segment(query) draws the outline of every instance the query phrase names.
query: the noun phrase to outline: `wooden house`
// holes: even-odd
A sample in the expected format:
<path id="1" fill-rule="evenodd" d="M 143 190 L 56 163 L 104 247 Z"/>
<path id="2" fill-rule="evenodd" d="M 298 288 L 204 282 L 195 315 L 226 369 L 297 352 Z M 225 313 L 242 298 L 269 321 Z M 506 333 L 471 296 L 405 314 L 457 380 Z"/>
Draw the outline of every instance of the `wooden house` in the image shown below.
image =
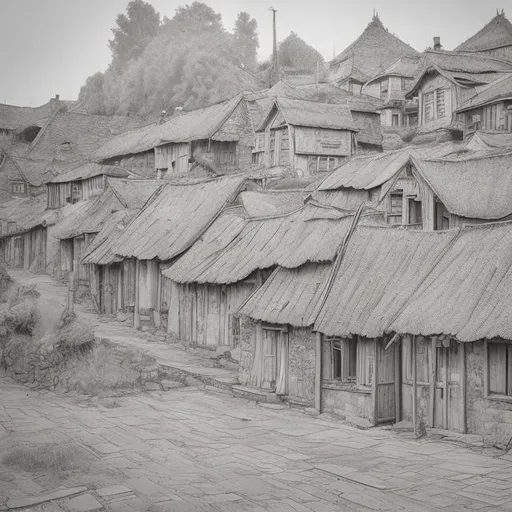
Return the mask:
<path id="1" fill-rule="evenodd" d="M 101 229 L 90 243 L 84 248 L 80 263 L 89 269 L 89 291 L 95 307 L 100 314 L 115 314 L 119 311 L 133 313 L 135 301 L 135 259 L 124 259 L 114 254 L 112 248 L 130 221 L 137 215 L 152 196 L 164 183 L 160 180 L 139 180 L 109 179 L 108 184 L 118 198 L 121 198 L 124 208 L 117 210 L 106 220 Z"/>
<path id="2" fill-rule="evenodd" d="M 382 100 L 382 104 L 380 108 L 380 119 L 382 126 L 395 128 L 416 126 L 418 122 L 418 107 L 417 102 L 410 100 L 406 100 L 405 95 L 414 81 L 416 75 L 419 56 L 401 56 L 398 60 L 394 62 L 384 70 L 381 74 L 369 80 L 363 87 L 362 92 L 368 95 Z"/>
<path id="3" fill-rule="evenodd" d="M 141 206 L 161 183 L 142 180 L 126 180 L 118 178 L 110 178 L 103 193 L 99 196 L 64 207 L 59 214 L 60 219 L 52 233 L 52 238 L 59 240 L 59 248 L 52 261 L 48 262 L 52 269 L 52 273 L 60 277 L 67 277 L 72 270 L 75 274 L 76 287 L 85 293 L 90 293 L 92 279 L 90 267 L 81 262 L 87 248 L 115 212 L 133 209 L 133 204 Z"/>
<path id="4" fill-rule="evenodd" d="M 205 108 L 187 112 L 181 112 L 159 126 L 159 144 L 155 149 L 155 166 L 167 179 L 189 175 L 199 165 L 214 175 L 231 174 L 252 168 L 252 150 L 254 146 L 254 132 L 245 96 L 241 94 L 229 100 Z"/>
<path id="5" fill-rule="evenodd" d="M 453 52 L 440 50 L 427 50 L 423 55 L 418 65 L 418 75 L 406 95 L 406 99 L 418 98 L 418 134 L 425 139 L 440 138 L 462 138 L 463 125 L 462 121 L 455 113 L 458 107 L 477 93 L 477 87 L 488 84 L 512 72 L 512 63 L 485 54 L 466 52 Z"/>
<path id="6" fill-rule="evenodd" d="M 484 53 L 507 60 L 512 60 L 512 25 L 505 15 L 503 9 L 500 13 L 498 10 L 496 16 L 479 31 L 457 47 L 455 51 L 473 52 Z"/>
<path id="7" fill-rule="evenodd" d="M 330 71 L 330 80 L 342 88 L 354 94 L 360 94 L 364 84 L 373 78 L 381 74 L 385 69 L 402 56 L 415 57 L 419 55 L 417 51 L 387 30 L 382 23 L 378 15 L 374 15 L 373 19 L 359 37 L 329 63 Z"/>
<path id="8" fill-rule="evenodd" d="M 265 279 L 276 262 L 278 254 L 275 239 L 291 240 L 290 230 L 295 226 L 294 220 L 301 219 L 303 202 L 299 192 L 277 191 L 245 191 L 240 194 L 240 202 L 243 208 L 238 210 L 228 209 L 221 215 L 195 244 L 175 263 L 163 271 L 164 287 L 169 290 L 168 313 L 168 334 L 190 345 L 208 347 L 225 346 L 231 350 L 239 345 L 240 326 L 237 311 L 240 305 Z"/>
<path id="9" fill-rule="evenodd" d="M 56 222 L 56 217 L 53 213 L 46 210 L 46 202 L 44 196 L 29 198 L 17 198 L 0 205 L 0 259 L 5 265 L 39 271 L 47 271 L 47 254 L 52 252 L 52 245 L 47 236 L 48 228 Z"/>
<path id="10" fill-rule="evenodd" d="M 47 208 L 60 208 L 69 204 L 74 204 L 80 201 L 87 200 L 99 195 L 103 192 L 106 186 L 108 177 L 112 177 L 125 178 L 134 174 L 118 166 L 101 165 L 95 163 L 89 162 L 75 167 L 54 177 L 46 183 L 47 195 Z"/>
<path id="11" fill-rule="evenodd" d="M 257 130 L 262 135 L 258 136 L 255 151 L 264 153 L 265 168 L 279 167 L 288 169 L 291 174 L 301 176 L 309 176 L 334 169 L 343 159 L 352 155 L 355 150 L 357 129 L 348 106 L 341 104 L 329 104 L 279 97 L 274 100 L 270 109 Z"/>
<path id="12" fill-rule="evenodd" d="M 162 326 L 162 318 L 167 312 L 169 289 L 162 285 L 161 269 L 166 267 L 196 242 L 220 214 L 223 209 L 234 202 L 242 190 L 248 186 L 246 178 L 239 175 L 178 184 L 167 182 L 156 193 L 113 242 L 111 250 L 114 255 L 126 260 L 133 260 L 134 270 L 133 276 L 134 300 L 134 324 L 136 328 L 146 325 L 158 328 Z M 128 280 L 131 275 L 125 275 Z"/>
<path id="13" fill-rule="evenodd" d="M 476 95 L 462 103 L 455 111 L 462 119 L 465 136 L 475 131 L 498 132 L 512 133 L 512 75 L 507 74 L 492 83 L 477 88 Z"/>

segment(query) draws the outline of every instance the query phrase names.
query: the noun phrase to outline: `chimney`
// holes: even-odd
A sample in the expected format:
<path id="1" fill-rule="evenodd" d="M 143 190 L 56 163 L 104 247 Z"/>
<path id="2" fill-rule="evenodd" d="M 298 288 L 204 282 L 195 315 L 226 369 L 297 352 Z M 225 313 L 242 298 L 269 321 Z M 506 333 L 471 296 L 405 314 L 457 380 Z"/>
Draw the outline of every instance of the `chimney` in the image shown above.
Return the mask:
<path id="1" fill-rule="evenodd" d="M 434 43 L 433 49 L 436 50 L 441 50 L 442 48 L 441 41 L 439 36 L 435 36 L 433 39 Z"/>
<path id="2" fill-rule="evenodd" d="M 158 120 L 157 124 L 162 124 L 165 120 L 166 114 L 167 114 L 166 110 L 162 110 L 158 119 Z"/>
<path id="3" fill-rule="evenodd" d="M 183 107 L 181 106 L 179 106 L 174 109 L 174 116 L 178 116 L 182 114 L 183 114 Z"/>
<path id="4" fill-rule="evenodd" d="M 57 94 L 55 96 L 55 101 L 58 102 L 59 102 L 60 98 L 60 96 L 61 95 Z"/>
<path id="5" fill-rule="evenodd" d="M 60 95 L 56 94 L 55 97 L 50 99 L 50 104 L 51 112 L 53 113 L 60 109 L 61 108 L 60 101 Z"/>

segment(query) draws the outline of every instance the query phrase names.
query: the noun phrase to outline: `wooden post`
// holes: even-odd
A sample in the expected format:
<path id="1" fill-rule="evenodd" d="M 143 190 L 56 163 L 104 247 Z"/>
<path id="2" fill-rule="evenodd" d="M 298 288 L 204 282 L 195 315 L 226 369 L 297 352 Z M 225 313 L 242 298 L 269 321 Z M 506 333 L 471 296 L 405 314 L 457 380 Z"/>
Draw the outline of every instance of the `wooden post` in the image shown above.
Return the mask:
<path id="1" fill-rule="evenodd" d="M 322 371 L 322 359 L 323 353 L 322 340 L 322 336 L 320 332 L 316 332 L 316 354 L 315 377 L 315 409 L 320 413 L 322 412 L 321 403 L 322 394 L 321 396 Z"/>
<path id="2" fill-rule="evenodd" d="M 466 346 L 464 342 L 460 343 L 461 362 L 460 367 L 461 367 L 460 371 L 462 403 L 462 433 L 467 434 L 467 414 L 466 391 Z"/>
<path id="3" fill-rule="evenodd" d="M 444 404 L 444 428 L 449 429 L 449 370 L 448 366 L 449 362 L 448 353 L 450 349 L 449 346 L 445 348 L 443 342 L 443 348 L 444 348 L 443 352 L 445 372 L 444 379 L 444 391 L 445 395 Z"/>
<path id="4" fill-rule="evenodd" d="M 413 427 L 415 435 L 417 432 L 417 366 L 416 343 L 416 336 L 412 336 L 411 343 L 411 347 L 413 359 L 413 369 L 412 367 L 413 375 L 413 382 L 412 405 Z"/>
<path id="5" fill-rule="evenodd" d="M 135 282 L 135 293 L 134 316 L 134 326 L 136 329 L 140 329 L 140 317 L 139 306 L 140 284 L 140 260 L 136 259 Z"/>
<path id="6" fill-rule="evenodd" d="M 437 344 L 438 336 L 432 336 L 431 341 L 431 347 L 430 370 L 430 389 L 429 412 L 429 424 L 432 429 L 434 426 L 434 417 L 435 395 L 436 376 Z"/>
<path id="7" fill-rule="evenodd" d="M 377 426 L 378 420 L 378 411 L 379 407 L 378 402 L 378 365 L 379 343 L 379 338 L 374 338 L 374 364 L 372 384 L 373 408 L 373 415 L 374 417 L 373 424 Z M 359 344 L 361 341 L 359 338 Z"/>
<path id="8" fill-rule="evenodd" d="M 155 308 L 153 312 L 154 318 L 154 324 L 158 329 L 161 325 L 161 304 L 162 276 L 160 266 L 157 261 L 156 265 L 157 271 L 156 273 L 157 283 L 156 299 Z"/>
<path id="9" fill-rule="evenodd" d="M 394 367 L 395 389 L 395 423 L 401 422 L 401 378 L 400 353 L 402 345 L 395 342 L 394 348 L 394 361 L 395 369 Z"/>

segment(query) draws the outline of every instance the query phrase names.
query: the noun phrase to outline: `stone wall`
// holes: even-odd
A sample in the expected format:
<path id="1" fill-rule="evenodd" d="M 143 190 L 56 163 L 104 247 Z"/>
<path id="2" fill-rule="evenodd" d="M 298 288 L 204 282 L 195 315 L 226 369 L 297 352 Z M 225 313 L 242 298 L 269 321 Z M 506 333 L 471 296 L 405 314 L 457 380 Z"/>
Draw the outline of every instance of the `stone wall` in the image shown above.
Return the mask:
<path id="1" fill-rule="evenodd" d="M 467 433 L 482 435 L 485 444 L 505 447 L 512 437 L 512 402 L 508 402 L 486 398 L 484 390 L 484 367 L 485 363 L 484 342 L 466 344 L 466 389 Z"/>
<path id="2" fill-rule="evenodd" d="M 366 419 L 370 424 L 374 424 L 373 402 L 371 392 L 369 391 L 355 390 L 346 385 L 326 384 L 322 384 L 322 412 L 336 414 L 347 420 Z"/>
<path id="3" fill-rule="evenodd" d="M 288 395 L 291 402 L 295 402 L 312 407 L 314 406 L 314 395 L 316 354 L 315 335 L 310 328 L 291 328 L 289 335 Z"/>

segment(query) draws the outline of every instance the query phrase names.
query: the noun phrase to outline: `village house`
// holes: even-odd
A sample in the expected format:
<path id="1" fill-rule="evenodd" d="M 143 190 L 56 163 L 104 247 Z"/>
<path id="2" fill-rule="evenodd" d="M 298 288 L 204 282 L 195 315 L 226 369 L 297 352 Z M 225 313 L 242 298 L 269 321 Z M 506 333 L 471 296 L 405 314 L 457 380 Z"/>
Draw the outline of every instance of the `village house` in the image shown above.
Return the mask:
<path id="1" fill-rule="evenodd" d="M 19 197 L 0 205 L 0 260 L 5 265 L 37 271 L 46 271 L 46 256 L 51 247 L 51 242 L 47 237 L 47 228 L 56 222 L 56 215 L 46 210 L 46 198 L 41 195 L 36 197 Z"/>
<path id="2" fill-rule="evenodd" d="M 118 166 L 106 165 L 102 165 L 95 163 L 90 162 L 71 168 L 69 171 L 59 174 L 46 183 L 47 195 L 47 208 L 60 208 L 69 204 L 74 204 L 80 201 L 86 200 L 99 195 L 104 191 L 109 177 L 124 178 L 129 177 L 140 177 L 129 171 Z"/>
<path id="3" fill-rule="evenodd" d="M 387 152 L 377 155 L 353 158 L 338 168 L 310 193 L 313 199 L 324 204 L 341 208 L 354 208 L 363 202 L 382 212 L 389 224 L 400 224 L 414 229 L 433 230 L 443 230 L 470 224 L 476 224 L 508 219 L 512 212 L 512 205 L 508 199 L 512 183 L 507 170 L 512 161 L 511 147 L 497 151 L 483 151 L 478 147 L 472 152 L 467 145 L 447 142 L 433 147 L 428 145 Z"/>
<path id="4" fill-rule="evenodd" d="M 425 51 L 419 63 L 417 76 L 410 89 L 406 94 L 406 99 L 418 98 L 418 135 L 414 140 L 438 140 L 461 139 L 463 132 L 463 123 L 461 117 L 455 113 L 458 107 L 477 94 L 479 86 L 487 85 L 505 76 L 509 75 L 512 71 L 512 63 L 485 54 L 465 52 L 452 52 L 442 50 L 438 37 L 433 49 Z"/>
<path id="5" fill-rule="evenodd" d="M 257 129 L 258 135 L 254 151 L 256 161 L 267 168 L 278 167 L 287 170 L 288 174 L 301 176 L 312 176 L 319 172 L 332 170 L 344 159 L 350 156 L 355 152 L 357 128 L 347 105 L 319 103 L 281 97 L 273 99 L 273 104 Z"/>
<path id="6" fill-rule="evenodd" d="M 360 36 L 342 52 L 335 57 L 329 64 L 330 70 L 330 80 L 341 88 L 353 94 L 361 94 L 362 88 L 368 81 L 382 74 L 386 68 L 403 56 L 415 58 L 419 55 L 417 51 L 394 35 L 389 32 L 383 25 L 379 17 L 375 14 L 372 20 Z"/>
<path id="7" fill-rule="evenodd" d="M 484 53 L 507 60 L 512 60 L 512 25 L 505 15 L 504 10 L 500 12 L 498 10 L 496 16 L 479 31 L 456 48 L 455 51 L 474 52 Z"/>
<path id="8" fill-rule="evenodd" d="M 162 327 L 162 317 L 167 314 L 170 290 L 162 285 L 161 269 L 168 266 L 195 243 L 226 207 L 236 202 L 240 192 L 251 185 L 245 176 L 241 174 L 196 182 L 178 183 L 163 182 L 164 184 L 114 241 L 111 248 L 113 254 L 125 260 L 131 260 L 133 267 L 134 291 L 133 313 L 135 327 L 149 326 L 158 328 Z"/>
<path id="9" fill-rule="evenodd" d="M 263 282 L 274 264 L 276 254 L 270 245 L 264 250 L 257 248 L 264 246 L 264 239 L 279 230 L 277 237 L 284 238 L 296 217 L 292 213 L 304 207 L 301 193 L 297 191 L 242 191 L 239 196 L 240 207 L 226 209 L 196 243 L 175 263 L 162 272 L 164 279 L 164 287 L 170 289 L 167 332 L 187 345 L 207 347 L 225 346 L 228 350 L 237 349 L 239 342 L 239 318 L 236 313 L 240 305 L 256 287 Z"/>
<path id="10" fill-rule="evenodd" d="M 383 73 L 369 80 L 363 87 L 362 92 L 370 96 L 381 99 L 383 103 L 380 108 L 380 120 L 383 127 L 390 127 L 394 128 L 407 127 L 415 127 L 418 123 L 418 105 L 416 101 L 412 100 L 406 100 L 405 95 L 410 88 L 416 75 L 419 57 L 405 56 L 401 56 L 398 60 L 393 63 L 383 71 Z"/>
<path id="11" fill-rule="evenodd" d="M 75 287 L 81 295 L 90 293 L 91 269 L 81 261 L 86 249 L 107 222 L 116 212 L 123 211 L 144 203 L 160 184 L 159 182 L 149 182 L 145 180 L 123 180 L 119 178 L 109 178 L 104 191 L 98 196 L 69 205 L 61 209 L 58 222 L 52 231 L 52 239 L 56 241 L 56 250 L 47 255 L 47 266 L 51 269 L 51 273 L 60 278 L 67 277 L 74 271 Z"/>
<path id="12" fill-rule="evenodd" d="M 477 88 L 477 94 L 461 104 L 455 111 L 462 119 L 465 136 L 475 131 L 498 132 L 512 132 L 512 75 L 506 75 L 487 85 Z"/>

